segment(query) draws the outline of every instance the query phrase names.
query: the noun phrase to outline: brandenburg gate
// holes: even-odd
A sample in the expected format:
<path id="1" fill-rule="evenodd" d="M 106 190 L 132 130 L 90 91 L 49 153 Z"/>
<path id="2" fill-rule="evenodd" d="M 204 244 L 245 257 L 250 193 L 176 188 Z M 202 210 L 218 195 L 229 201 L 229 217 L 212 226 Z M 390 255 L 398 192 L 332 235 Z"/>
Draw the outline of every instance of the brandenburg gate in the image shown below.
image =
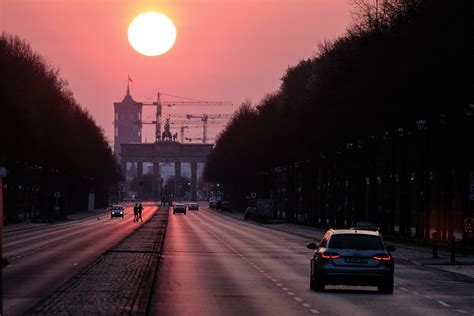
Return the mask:
<path id="1" fill-rule="evenodd" d="M 129 182 L 132 178 L 126 173 L 131 170 L 128 166 L 132 166 L 136 171 L 136 180 L 137 184 L 136 188 L 139 198 L 144 198 L 144 164 L 148 164 L 152 170 L 151 175 L 151 198 L 157 200 L 169 195 L 175 200 L 185 199 L 182 177 L 182 164 L 186 163 L 190 164 L 190 178 L 184 183 L 191 191 L 191 200 L 196 201 L 198 197 L 197 191 L 198 179 L 198 164 L 204 166 L 208 155 L 212 152 L 213 144 L 185 144 L 174 141 L 158 141 L 154 143 L 135 143 L 121 144 L 121 153 L 120 153 L 122 173 L 124 176 L 124 185 L 125 193 L 130 186 Z M 161 173 L 164 172 L 161 167 L 164 165 L 174 165 L 174 177 L 164 178 Z"/>

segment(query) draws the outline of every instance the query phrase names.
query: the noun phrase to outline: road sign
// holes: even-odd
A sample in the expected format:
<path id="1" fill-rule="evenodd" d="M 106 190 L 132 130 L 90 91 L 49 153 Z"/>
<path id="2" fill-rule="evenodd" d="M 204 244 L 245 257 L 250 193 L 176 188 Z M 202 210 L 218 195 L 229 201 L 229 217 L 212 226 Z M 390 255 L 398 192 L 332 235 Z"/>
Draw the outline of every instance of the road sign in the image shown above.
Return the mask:
<path id="1" fill-rule="evenodd" d="M 464 232 L 467 233 L 472 233 L 473 231 L 474 222 L 474 218 L 465 218 L 464 223 Z"/>
<path id="2" fill-rule="evenodd" d="M 255 198 L 256 197 L 256 193 L 254 192 L 253 192 L 250 194 L 251 198 Z"/>
<path id="3" fill-rule="evenodd" d="M 60 196 L 60 192 L 55 192 L 54 195 L 54 197 L 59 198 Z"/>

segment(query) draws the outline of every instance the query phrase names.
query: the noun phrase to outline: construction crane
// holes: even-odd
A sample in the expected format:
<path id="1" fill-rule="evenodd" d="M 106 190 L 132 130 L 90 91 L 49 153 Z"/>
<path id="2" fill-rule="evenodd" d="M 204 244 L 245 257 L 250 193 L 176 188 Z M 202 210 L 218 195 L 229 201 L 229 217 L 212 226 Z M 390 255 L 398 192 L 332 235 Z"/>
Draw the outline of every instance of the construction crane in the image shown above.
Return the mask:
<path id="1" fill-rule="evenodd" d="M 202 138 L 201 137 L 193 138 L 185 137 L 186 140 L 190 142 L 192 142 L 194 140 L 202 140 Z"/>
<path id="2" fill-rule="evenodd" d="M 187 126 L 182 125 L 180 129 L 180 135 L 181 143 L 184 143 L 184 130 L 190 128 Z"/>
<path id="3" fill-rule="evenodd" d="M 188 125 L 190 126 L 186 125 L 181 125 L 180 130 L 180 137 L 181 143 L 184 143 L 185 137 L 185 129 L 189 129 L 200 128 L 200 126 L 194 126 L 191 124 Z M 171 124 L 173 124 L 172 122 Z M 201 141 L 201 138 L 200 139 Z"/>
<path id="4" fill-rule="evenodd" d="M 155 135 L 156 141 L 161 141 L 161 119 L 163 106 L 171 107 L 178 106 L 194 107 L 209 106 L 233 106 L 233 104 L 229 102 L 221 102 L 207 101 L 203 101 L 180 97 L 163 93 L 158 92 L 156 96 L 157 96 L 156 101 L 151 103 L 143 103 L 143 106 L 156 106 L 155 120 L 151 122 L 139 122 L 142 124 L 155 124 Z M 161 101 L 161 95 L 166 95 L 171 97 L 175 97 L 188 100 L 186 101 Z M 205 131 L 206 137 L 203 136 L 203 143 L 206 143 L 207 133 L 207 117 L 206 120 L 204 129 Z M 215 118 L 221 118 L 219 115 Z M 186 118 L 190 118 L 188 114 Z"/>
<path id="5" fill-rule="evenodd" d="M 207 114 L 201 115 L 193 115 L 189 114 L 185 117 L 187 117 L 187 119 L 196 118 L 198 118 L 202 120 L 203 124 L 203 132 L 202 143 L 205 144 L 207 143 L 207 125 L 209 117 Z"/>
<path id="6" fill-rule="evenodd" d="M 191 142 L 195 140 L 202 140 L 202 138 L 200 137 L 193 138 L 185 137 L 185 140 L 189 141 L 190 142 Z M 207 139 L 208 141 L 211 140 L 216 140 L 212 138 L 211 139 Z"/>
<path id="7" fill-rule="evenodd" d="M 187 120 L 188 119 L 196 118 L 200 119 L 203 123 L 203 129 L 202 144 L 206 144 L 208 139 L 207 135 L 208 127 L 208 120 L 211 119 L 223 119 L 231 117 L 229 116 L 231 115 L 221 114 L 210 115 L 206 114 L 200 115 L 195 115 L 190 114 L 186 115 Z"/>

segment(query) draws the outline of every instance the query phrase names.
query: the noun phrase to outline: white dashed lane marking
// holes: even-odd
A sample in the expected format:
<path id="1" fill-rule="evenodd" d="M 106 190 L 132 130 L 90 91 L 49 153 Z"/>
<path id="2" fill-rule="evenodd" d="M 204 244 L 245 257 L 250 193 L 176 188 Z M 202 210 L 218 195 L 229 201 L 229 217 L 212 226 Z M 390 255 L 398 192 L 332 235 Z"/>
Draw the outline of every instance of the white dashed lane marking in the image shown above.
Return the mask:
<path id="1" fill-rule="evenodd" d="M 9 258 L 9 260 L 13 261 L 20 258 L 33 254 L 37 253 L 36 252 L 40 251 L 49 247 L 50 246 L 43 246 L 45 247 L 41 247 L 26 253 L 21 254 L 11 258 Z"/>
<path id="2" fill-rule="evenodd" d="M 443 301 L 438 301 L 438 303 L 446 307 L 450 307 L 451 306 Z"/>
<path id="3" fill-rule="evenodd" d="M 212 234 L 232 251 L 245 261 L 252 266 L 266 277 L 272 281 L 279 287 L 288 295 L 294 298 L 295 301 L 300 302 L 303 307 L 308 308 L 311 313 L 316 314 L 320 314 L 320 311 L 316 309 L 312 309 L 310 304 L 305 303 L 303 299 L 297 296 L 287 288 L 282 286 L 284 285 L 282 283 L 278 283 L 277 284 L 278 280 L 273 278 L 270 274 L 266 273 L 262 268 L 253 262 L 247 257 L 240 253 L 217 235 L 213 233 Z M 400 291 L 401 290 L 410 294 L 419 296 L 423 297 L 427 299 L 434 299 L 434 297 L 427 295 L 420 294 L 420 293 L 415 291 L 411 291 L 404 287 L 400 287 Z M 449 304 L 443 301 L 439 300 L 438 303 L 443 306 L 448 308 L 451 307 Z M 11 259 L 21 258 L 22 256 L 31 254 L 39 250 L 44 249 L 42 248 L 36 250 L 29 253 L 20 255 Z M 451 310 L 463 314 L 469 313 L 460 309 L 453 309 Z M 395 287 L 401 284 L 394 282 Z"/>
<path id="4" fill-rule="evenodd" d="M 420 293 L 415 291 L 411 291 L 403 287 L 400 287 L 400 290 L 404 291 L 410 294 L 420 296 L 427 299 L 432 300 L 436 299 L 433 296 L 420 294 Z M 451 308 L 451 305 L 441 300 L 438 300 L 437 302 L 444 307 L 449 308 Z M 453 307 L 452 311 L 455 312 L 463 314 L 468 314 L 468 312 L 464 310 L 458 309 L 454 309 Z M 474 314 L 472 314 L 473 316 L 474 316 Z"/>
<path id="5" fill-rule="evenodd" d="M 311 305 L 306 303 L 305 303 L 303 299 L 297 296 L 295 296 L 295 293 L 291 292 L 288 288 L 284 287 L 282 283 L 277 283 L 279 279 L 276 279 L 271 275 L 267 273 L 259 266 L 244 256 L 214 233 L 210 232 L 215 237 L 220 241 L 229 249 L 236 254 L 242 259 L 244 260 L 258 271 L 261 273 L 284 291 L 290 296 L 294 298 L 294 300 L 300 303 L 303 307 L 308 308 L 311 313 L 316 314 L 320 314 L 320 312 L 316 309 L 311 309 Z"/>

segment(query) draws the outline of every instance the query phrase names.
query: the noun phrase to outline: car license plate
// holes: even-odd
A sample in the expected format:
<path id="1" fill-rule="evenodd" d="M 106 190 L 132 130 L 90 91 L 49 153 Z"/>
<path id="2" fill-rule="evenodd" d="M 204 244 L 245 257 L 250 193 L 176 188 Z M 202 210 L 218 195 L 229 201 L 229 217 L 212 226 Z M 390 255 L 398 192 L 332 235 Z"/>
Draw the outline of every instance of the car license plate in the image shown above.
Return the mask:
<path id="1" fill-rule="evenodd" d="M 350 257 L 352 258 L 347 258 L 344 260 L 348 263 L 366 263 L 369 261 L 365 258 L 361 257 Z"/>

